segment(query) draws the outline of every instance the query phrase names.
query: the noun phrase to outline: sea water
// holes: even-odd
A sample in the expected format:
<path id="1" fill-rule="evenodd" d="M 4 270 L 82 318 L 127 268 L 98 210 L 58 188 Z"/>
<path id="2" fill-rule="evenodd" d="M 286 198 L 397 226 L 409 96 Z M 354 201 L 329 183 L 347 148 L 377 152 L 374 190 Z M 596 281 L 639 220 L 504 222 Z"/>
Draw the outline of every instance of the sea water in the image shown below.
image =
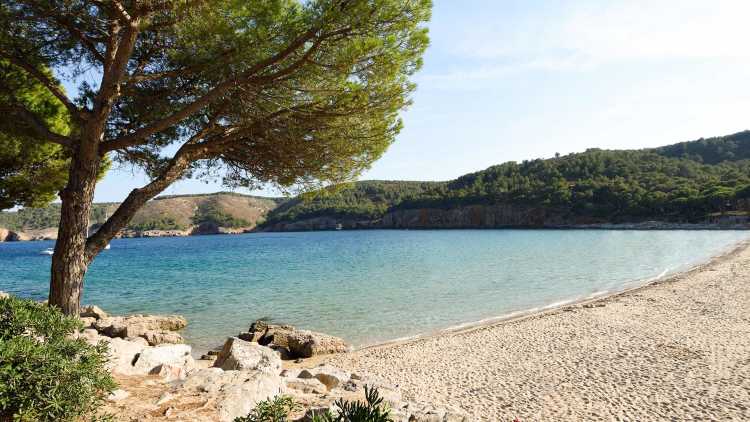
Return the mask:
<path id="1" fill-rule="evenodd" d="M 373 230 L 250 234 L 163 238 L 116 239 L 98 256 L 86 275 L 83 302 L 96 304 L 113 314 L 151 313 L 184 315 L 190 321 L 184 336 L 199 351 L 219 345 L 227 337 L 246 330 L 253 320 L 264 318 L 339 336 L 357 346 L 417 335 L 470 322 L 545 307 L 625 289 L 706 261 L 750 236 L 747 231 L 504 230 L 471 230 L 377 231 Z M 45 299 L 48 293 L 50 256 L 39 254 L 54 242 L 0 242 L 0 289 L 23 297 Z"/>

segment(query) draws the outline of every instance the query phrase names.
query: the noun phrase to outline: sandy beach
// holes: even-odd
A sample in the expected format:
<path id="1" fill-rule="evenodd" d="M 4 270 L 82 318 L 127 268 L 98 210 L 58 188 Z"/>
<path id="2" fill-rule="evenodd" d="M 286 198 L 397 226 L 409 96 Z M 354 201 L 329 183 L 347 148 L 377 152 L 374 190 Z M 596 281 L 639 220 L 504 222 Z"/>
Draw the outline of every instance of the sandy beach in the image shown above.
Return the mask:
<path id="1" fill-rule="evenodd" d="M 398 385 L 406 399 L 423 401 L 461 409 L 475 420 L 498 421 L 563 421 L 606 420 L 641 421 L 670 420 L 750 420 L 750 248 L 745 244 L 707 264 L 637 289 L 600 299 L 568 306 L 516 319 L 405 342 L 372 347 L 331 358 L 328 362 L 352 371 L 371 374 Z"/>

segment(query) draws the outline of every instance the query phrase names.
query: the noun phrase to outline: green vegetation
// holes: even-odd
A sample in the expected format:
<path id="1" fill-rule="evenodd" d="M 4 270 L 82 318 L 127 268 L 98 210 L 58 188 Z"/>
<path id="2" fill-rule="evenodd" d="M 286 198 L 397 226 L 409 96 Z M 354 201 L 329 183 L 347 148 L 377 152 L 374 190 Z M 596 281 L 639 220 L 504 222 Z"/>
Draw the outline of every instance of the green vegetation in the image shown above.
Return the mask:
<path id="1" fill-rule="evenodd" d="M 444 187 L 445 183 L 439 182 L 382 181 L 364 181 L 341 186 L 333 190 L 323 190 L 309 196 L 304 195 L 282 204 L 271 212 L 266 219 L 267 224 L 271 224 L 284 221 L 293 221 L 323 216 L 339 218 L 373 219 L 381 217 L 387 211 L 395 208 L 405 202 L 412 202 Z"/>
<path id="2" fill-rule="evenodd" d="M 268 223 L 286 222 L 325 215 L 342 218 L 346 217 L 377 219 L 389 211 L 418 208 L 448 208 L 472 205 L 511 204 L 527 208 L 541 208 L 570 220 L 583 219 L 606 222 L 626 222 L 647 220 L 676 221 L 699 221 L 715 213 L 733 212 L 742 214 L 750 209 L 750 131 L 732 135 L 683 143 L 655 149 L 618 151 L 593 149 L 552 159 L 505 163 L 443 183 L 391 182 L 361 182 L 332 194 L 327 192 L 310 200 L 299 199 L 279 207 L 267 217 Z"/>
<path id="3" fill-rule="evenodd" d="M 200 204 L 196 213 L 193 218 L 193 224 L 197 225 L 208 224 L 223 227 L 237 228 L 238 227 L 246 227 L 251 225 L 249 222 L 241 218 L 235 217 L 228 212 L 222 210 L 215 197 L 214 197 Z"/>
<path id="4" fill-rule="evenodd" d="M 40 303 L 11 297 L 0 299 L 0 420 L 27 421 L 78 421 L 95 419 L 95 411 L 105 398 L 116 386 L 105 367 L 107 346 L 103 343 L 93 347 L 81 339 L 71 339 L 70 335 L 83 327 L 77 318 L 64 316 L 59 310 Z"/>
<path id="5" fill-rule="evenodd" d="M 340 410 L 336 417 L 329 412 L 327 412 L 319 416 L 317 415 L 313 416 L 312 422 L 393 422 L 389 415 L 389 407 L 385 405 L 376 388 L 371 388 L 365 385 L 365 402 L 357 401 L 346 401 L 342 399 L 337 400 L 335 404 Z"/>
<path id="6" fill-rule="evenodd" d="M 312 415 L 311 422 L 393 422 L 389 415 L 389 409 L 380 396 L 377 389 L 365 385 L 365 401 L 348 401 L 340 399 L 333 404 L 341 410 L 335 416 L 329 411 L 319 414 Z M 288 422 L 289 414 L 301 407 L 293 401 L 293 397 L 285 396 L 276 396 L 278 397 L 261 402 L 247 416 L 235 418 L 234 422 Z"/>
<path id="7" fill-rule="evenodd" d="M 295 403 L 293 398 L 289 396 L 277 396 L 272 399 L 260 402 L 247 416 L 235 418 L 234 422 L 285 422 L 289 421 L 288 417 L 290 413 L 301 407 Z"/>
<path id="8" fill-rule="evenodd" d="M 185 230 L 194 225 L 210 223 L 223 227 L 249 227 L 263 217 L 268 210 L 276 206 L 280 200 L 276 198 L 264 198 L 234 193 L 221 192 L 214 194 L 186 195 L 173 195 L 158 198 L 146 204 L 134 217 L 125 229 L 134 231 L 157 230 Z M 0 212 L 0 227 L 18 231 L 38 230 L 57 227 L 60 217 L 60 204 L 55 203 L 41 208 L 25 208 L 12 212 Z M 95 227 L 104 223 L 117 207 L 117 203 L 100 203 L 92 205 L 91 224 Z"/>
<path id="9" fill-rule="evenodd" d="M 77 313 L 87 266 L 131 220 L 145 204 L 182 177 L 220 177 L 227 186 L 257 187 L 261 184 L 309 189 L 352 180 L 381 156 L 402 129 L 401 113 L 409 104 L 416 86 L 412 81 L 429 43 L 426 25 L 431 16 L 431 0 L 309 0 L 239 1 L 233 0 L 145 2 L 96 2 L 77 0 L 4 0 L 0 5 L 0 55 L 8 66 L 0 74 L 19 73 L 22 78 L 0 78 L 0 109 L 13 113 L 9 120 L 17 122 L 21 141 L 30 145 L 34 137 L 62 148 L 68 177 L 61 198 L 58 250 L 66 253 L 53 255 L 49 301 L 68 314 Z M 99 174 L 106 167 L 107 157 L 143 169 L 151 181 L 132 192 L 91 236 L 81 228 L 92 226 L 88 215 L 79 211 L 90 207 Z M 15 80 L 34 80 L 67 109 L 74 130 L 59 133 L 30 102 L 22 98 L 28 87 Z M 78 85 L 76 98 L 69 98 L 46 68 Z M 211 212 L 204 217 L 231 224 L 242 223 Z M 94 75 L 96 82 L 80 76 Z"/>
<path id="10" fill-rule="evenodd" d="M 12 86 L 15 93 L 11 96 L 7 90 L 0 89 L 0 108 L 3 112 L 3 117 L 0 121 L 0 210 L 19 205 L 26 206 L 44 206 L 54 199 L 57 193 L 66 184 L 68 159 L 62 147 L 52 142 L 48 142 L 29 128 L 29 124 L 17 115 L 21 106 L 25 107 L 38 115 L 52 132 L 65 135 L 70 132 L 69 117 L 64 105 L 34 78 L 12 66 L 5 60 L 0 60 L 0 87 Z M 44 70 L 43 73 L 49 75 L 50 71 Z"/>

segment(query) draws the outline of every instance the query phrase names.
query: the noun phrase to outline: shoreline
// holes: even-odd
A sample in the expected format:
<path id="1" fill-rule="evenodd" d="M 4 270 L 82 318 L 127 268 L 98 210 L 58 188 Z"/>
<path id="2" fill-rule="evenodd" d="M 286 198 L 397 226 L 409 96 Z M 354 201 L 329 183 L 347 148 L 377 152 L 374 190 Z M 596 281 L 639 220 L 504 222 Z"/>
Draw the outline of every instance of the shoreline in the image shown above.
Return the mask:
<path id="1" fill-rule="evenodd" d="M 681 278 L 731 258 L 750 248 L 750 239 L 740 241 L 726 248 L 722 251 L 696 264 L 690 264 L 683 270 L 678 269 L 674 272 L 667 271 L 661 275 L 644 279 L 625 281 L 621 286 L 636 285 L 622 289 L 595 292 L 586 297 L 565 299 L 548 304 L 527 309 L 513 311 L 497 316 L 455 324 L 445 328 L 434 329 L 418 334 L 356 347 L 355 352 L 366 351 L 386 347 L 392 347 L 437 338 L 443 336 L 459 335 L 474 331 L 523 320 L 529 318 L 540 317 L 550 313 L 555 313 L 566 308 L 605 302 L 611 299 L 626 295 L 666 283 L 677 281 L 672 279 Z"/>
<path id="2" fill-rule="evenodd" d="M 747 316 L 750 301 L 750 241 L 744 240 L 706 261 L 650 282 L 604 296 L 583 300 L 528 314 L 451 330 L 443 330 L 421 338 L 384 343 L 359 349 L 349 354 L 330 356 L 325 363 L 378 378 L 398 386 L 407 400 L 417 400 L 453 407 L 469 415 L 471 421 L 524 420 L 544 421 L 615 420 L 746 420 L 750 415 L 750 367 L 750 320 Z"/>
<path id="3" fill-rule="evenodd" d="M 194 233 L 189 230 L 149 230 L 141 232 L 127 231 L 115 237 L 115 239 L 175 238 L 222 235 L 235 235 L 281 233 L 298 233 L 344 231 L 375 231 L 379 230 L 394 231 L 437 231 L 474 230 L 478 231 L 491 230 L 548 230 L 552 231 L 581 230 L 626 231 L 750 231 L 750 224 L 744 223 L 733 224 L 711 223 L 676 223 L 655 221 L 642 223 L 602 223 L 596 224 L 532 226 L 518 225 L 483 227 L 362 227 L 337 229 L 333 228 L 324 228 L 305 230 L 276 230 L 261 228 L 230 228 L 220 227 L 214 232 L 198 232 Z M 0 243 L 56 241 L 56 232 L 49 229 L 38 229 L 27 231 L 13 230 L 0 227 Z"/>

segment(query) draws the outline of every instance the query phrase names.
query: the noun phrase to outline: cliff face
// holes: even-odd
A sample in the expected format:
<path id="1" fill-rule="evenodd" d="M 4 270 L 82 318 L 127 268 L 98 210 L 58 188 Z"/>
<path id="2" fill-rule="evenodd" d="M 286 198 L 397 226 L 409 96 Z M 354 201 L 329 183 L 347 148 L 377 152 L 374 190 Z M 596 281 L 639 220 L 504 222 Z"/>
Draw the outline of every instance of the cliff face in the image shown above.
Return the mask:
<path id="1" fill-rule="evenodd" d="M 320 217 L 290 222 L 280 222 L 263 228 L 268 231 L 285 231 L 330 230 L 335 229 L 339 223 L 343 229 L 442 229 L 475 228 L 530 227 L 558 226 L 597 223 L 593 221 L 571 221 L 558 214 L 542 209 L 534 209 L 504 204 L 502 205 L 476 205 L 446 209 L 438 208 L 423 208 L 400 210 L 386 213 L 382 218 L 375 220 L 363 220 L 328 217 Z"/>
<path id="2" fill-rule="evenodd" d="M 615 223 L 600 219 L 568 216 L 550 209 L 521 207 L 507 204 L 501 205 L 476 205 L 446 209 L 434 208 L 424 208 L 401 210 L 386 213 L 382 218 L 374 220 L 328 217 L 320 217 L 274 224 L 264 227 L 262 231 L 294 231 L 335 230 L 340 225 L 340 229 L 480 229 L 503 228 L 588 228 L 623 229 L 750 229 L 750 216 L 718 216 L 699 223 L 681 223 L 658 221 L 627 221 Z"/>

